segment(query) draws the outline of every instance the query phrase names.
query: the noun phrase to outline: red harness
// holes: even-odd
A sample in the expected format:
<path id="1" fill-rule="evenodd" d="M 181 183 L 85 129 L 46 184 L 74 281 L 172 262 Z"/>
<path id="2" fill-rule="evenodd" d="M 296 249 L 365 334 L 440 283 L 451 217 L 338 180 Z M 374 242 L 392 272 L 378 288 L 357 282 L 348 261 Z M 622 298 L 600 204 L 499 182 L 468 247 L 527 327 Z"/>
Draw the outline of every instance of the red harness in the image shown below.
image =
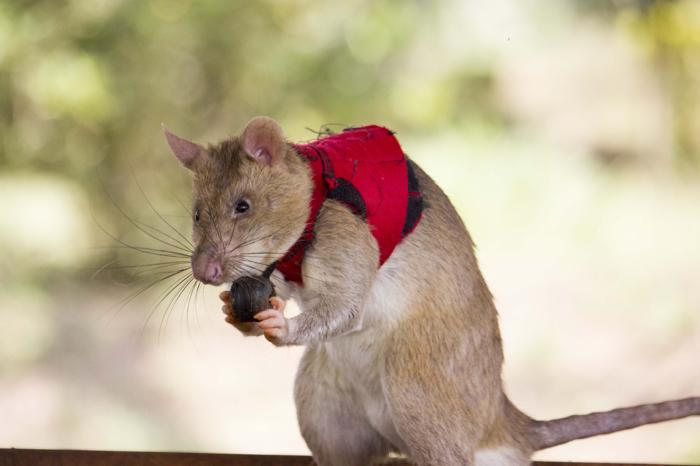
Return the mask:
<path id="1" fill-rule="evenodd" d="M 379 267 L 385 262 L 402 239 L 414 229 L 422 215 L 422 198 L 413 170 L 412 162 L 407 159 L 392 131 L 382 127 L 373 125 L 364 127 L 347 129 L 340 133 L 332 135 L 304 144 L 293 144 L 299 154 L 307 160 L 312 172 L 314 186 L 306 228 L 299 239 L 278 263 L 276 268 L 283 274 L 286 280 L 302 284 L 301 266 L 306 249 L 314 240 L 314 225 L 325 199 L 333 199 L 344 202 L 356 214 L 367 222 L 378 244 L 380 254 Z"/>

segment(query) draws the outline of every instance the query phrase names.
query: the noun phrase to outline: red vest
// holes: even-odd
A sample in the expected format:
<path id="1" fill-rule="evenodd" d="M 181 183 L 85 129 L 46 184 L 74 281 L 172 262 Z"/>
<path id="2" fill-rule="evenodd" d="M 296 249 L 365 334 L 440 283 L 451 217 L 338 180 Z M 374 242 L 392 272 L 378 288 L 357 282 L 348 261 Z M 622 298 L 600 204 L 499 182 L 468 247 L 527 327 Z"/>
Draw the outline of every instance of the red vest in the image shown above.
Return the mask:
<path id="1" fill-rule="evenodd" d="M 412 162 L 407 159 L 392 131 L 382 127 L 373 125 L 359 128 L 349 128 L 340 133 L 324 137 L 308 143 L 293 145 L 297 152 L 306 159 L 311 170 L 314 185 L 307 225 L 300 238 L 277 264 L 277 268 L 284 276 L 286 280 L 302 284 L 301 265 L 306 248 L 313 242 L 315 221 L 325 199 L 333 199 L 343 202 L 357 215 L 366 221 L 379 246 L 379 267 L 387 260 L 398 243 L 416 227 L 422 215 L 422 198 L 413 170 Z"/>

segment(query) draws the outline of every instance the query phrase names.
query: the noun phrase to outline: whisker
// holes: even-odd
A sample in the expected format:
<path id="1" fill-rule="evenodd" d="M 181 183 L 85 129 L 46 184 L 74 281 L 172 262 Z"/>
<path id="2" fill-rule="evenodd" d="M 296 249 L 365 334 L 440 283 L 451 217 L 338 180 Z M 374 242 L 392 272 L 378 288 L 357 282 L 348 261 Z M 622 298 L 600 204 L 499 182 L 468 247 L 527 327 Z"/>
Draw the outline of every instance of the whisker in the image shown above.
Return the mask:
<path id="1" fill-rule="evenodd" d="M 150 320 L 161 304 L 177 287 L 181 282 L 190 277 L 187 276 L 178 278 L 173 284 L 168 285 L 167 291 L 163 294 L 159 300 L 153 305 L 147 316 L 143 326 L 141 330 L 141 335 L 142 337 L 147 327 Z M 159 333 L 159 339 L 160 337 L 160 331 Z"/>
<path id="2" fill-rule="evenodd" d="M 237 216 L 234 220 L 233 229 L 231 230 L 233 230 L 226 245 L 223 249 L 223 254 L 226 255 L 231 242 L 235 235 L 236 228 L 238 223 L 239 219 Z"/>
<path id="3" fill-rule="evenodd" d="M 199 321 L 199 312 L 197 302 L 198 297 L 200 297 L 200 292 L 203 286 L 201 282 L 197 281 L 195 292 L 194 303 L 195 324 L 199 327 L 201 328 L 201 325 Z"/>
<path id="4" fill-rule="evenodd" d="M 188 217 L 186 217 L 192 219 L 192 212 L 191 208 L 187 207 L 178 196 L 174 196 L 175 198 L 178 202 L 185 210 L 188 214 Z"/>
<path id="5" fill-rule="evenodd" d="M 216 233 L 218 237 L 220 242 L 219 244 L 223 244 L 223 238 L 220 231 L 218 227 L 218 215 L 214 215 L 211 210 L 207 207 L 207 211 L 210 218 L 214 227 L 215 233 Z"/>
<path id="6" fill-rule="evenodd" d="M 93 274 L 90 276 L 89 280 L 91 281 L 95 279 L 101 272 L 108 269 L 108 267 L 117 262 L 116 258 L 115 260 L 110 261 L 95 270 Z"/>
<path id="7" fill-rule="evenodd" d="M 167 245 L 189 253 L 195 248 L 190 245 L 182 243 L 179 239 L 157 228 L 139 221 L 135 220 L 137 222 L 142 226 L 162 235 L 176 243 L 177 244 L 171 244 L 159 238 L 153 238 L 162 243 Z M 148 237 L 154 237 L 153 235 Z"/>
<path id="8" fill-rule="evenodd" d="M 269 234 L 262 237 L 255 238 L 246 240 L 243 241 L 231 250 L 230 252 L 236 251 L 236 250 L 254 243 L 257 242 L 262 241 L 276 235 L 277 233 L 278 232 L 274 232 Z M 251 236 L 253 232 L 252 232 L 247 235 L 247 238 Z M 308 223 L 304 226 L 308 225 Z M 296 220 L 291 220 L 294 221 Z"/>
<path id="9" fill-rule="evenodd" d="M 100 230 L 114 241 L 121 245 L 121 247 L 112 247 L 115 248 L 125 248 L 156 256 L 171 257 L 189 257 L 189 254 L 180 253 L 182 252 L 157 249 L 148 247 L 136 246 L 125 242 L 112 234 L 101 225 L 93 215 L 93 220 Z"/>
<path id="10" fill-rule="evenodd" d="M 98 271 L 111 270 L 133 269 L 140 268 L 156 268 L 168 265 L 183 265 L 189 263 L 189 261 L 181 260 L 176 261 L 170 261 L 155 263 L 135 264 L 112 266 L 108 262 L 108 264 L 99 268 Z M 116 260 L 111 262 L 112 265 Z"/>
<path id="11" fill-rule="evenodd" d="M 158 275 L 164 275 L 172 272 L 175 270 L 170 266 L 161 266 L 161 267 L 148 270 L 144 270 L 136 271 L 134 274 L 135 277 L 139 278 Z M 191 268 L 188 265 L 187 269 Z"/>
<path id="12" fill-rule="evenodd" d="M 256 242 L 262 241 L 271 237 L 275 235 L 277 233 L 272 233 L 261 237 L 245 241 L 242 242 L 232 249 L 229 253 L 241 248 L 247 246 Z"/>
<path id="13" fill-rule="evenodd" d="M 269 265 L 261 262 L 258 262 L 247 259 L 239 264 L 244 265 L 258 273 L 262 273 Z M 306 273 L 301 273 L 304 280 L 309 279 L 320 283 L 324 283 L 322 279 L 315 277 Z M 271 275 L 271 278 L 277 278 L 275 277 Z"/>
<path id="14" fill-rule="evenodd" d="M 190 258 L 190 255 L 177 252 L 178 251 L 171 251 L 163 249 L 152 248 L 143 246 L 136 246 L 129 244 L 124 243 L 119 240 L 115 237 L 110 237 L 115 241 L 119 242 L 119 244 L 123 244 L 123 246 L 113 246 L 97 247 L 103 249 L 107 249 L 111 250 L 118 249 L 128 249 L 133 250 L 147 254 L 152 255 L 168 257 L 181 258 Z"/>
<path id="15" fill-rule="evenodd" d="M 232 269 L 232 271 L 243 273 L 252 278 L 256 279 L 260 278 L 258 276 L 262 274 L 263 270 L 260 270 L 252 266 L 245 264 L 240 263 L 237 268 Z M 285 282 L 272 274 L 269 278 L 273 283 L 281 286 Z"/>
<path id="16" fill-rule="evenodd" d="M 147 236 L 163 244 L 185 252 L 191 252 L 190 250 L 182 246 L 178 246 L 177 244 L 173 244 L 162 239 L 147 231 L 142 225 L 153 230 L 157 231 L 162 234 L 158 229 L 130 217 L 116 202 L 106 189 L 101 177 L 100 182 L 108 198 L 120 214 L 130 223 L 136 228 Z"/>
<path id="17" fill-rule="evenodd" d="M 146 291 L 163 282 L 189 269 L 189 268 L 183 268 L 173 272 L 168 273 L 164 276 L 163 276 L 151 281 L 126 297 L 121 300 L 108 310 L 108 313 L 114 312 L 115 314 L 120 311 L 128 304 Z"/>
<path id="18" fill-rule="evenodd" d="M 190 276 L 178 282 L 176 290 L 179 290 L 174 293 L 166 306 L 159 328 L 159 342 L 163 331 L 167 328 L 168 321 L 173 310 L 190 281 L 195 279 L 191 276 Z"/>
<path id="19" fill-rule="evenodd" d="M 192 341 L 192 336 L 190 326 L 190 308 L 192 296 L 194 291 L 196 287 L 196 283 L 200 283 L 194 279 L 193 281 L 189 282 L 187 286 L 188 288 L 188 292 L 186 300 L 185 317 L 185 323 L 187 331 L 188 336 Z"/>
<path id="20" fill-rule="evenodd" d="M 181 238 L 186 242 L 184 244 L 178 240 L 178 243 L 191 250 L 194 248 L 194 247 L 190 240 L 186 237 L 178 230 L 171 225 L 155 208 L 150 200 L 146 194 L 143 188 L 139 182 L 132 169 L 131 170 L 131 174 L 134 181 L 147 203 L 150 208 L 158 217 L 162 221 L 173 231 Z M 176 239 L 166 235 L 168 237 L 176 241 Z"/>
<path id="21" fill-rule="evenodd" d="M 247 257 L 251 256 L 260 259 L 264 258 L 266 256 L 276 256 L 281 257 L 290 251 L 257 251 L 255 252 L 241 252 L 236 255 L 238 257 Z"/>

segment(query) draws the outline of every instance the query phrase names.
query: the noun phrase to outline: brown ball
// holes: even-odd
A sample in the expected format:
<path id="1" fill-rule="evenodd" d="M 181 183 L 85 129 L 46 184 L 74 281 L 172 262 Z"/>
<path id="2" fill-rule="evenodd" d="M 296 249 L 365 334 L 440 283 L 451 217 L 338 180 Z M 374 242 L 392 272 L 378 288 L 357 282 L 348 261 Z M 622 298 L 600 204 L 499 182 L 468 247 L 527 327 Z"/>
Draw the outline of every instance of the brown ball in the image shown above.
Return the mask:
<path id="1" fill-rule="evenodd" d="M 262 276 L 244 276 L 233 282 L 231 288 L 231 303 L 233 308 L 234 318 L 239 322 L 255 322 L 254 316 L 261 311 L 271 308 L 270 300 L 275 294 L 275 288 L 269 278 Z"/>

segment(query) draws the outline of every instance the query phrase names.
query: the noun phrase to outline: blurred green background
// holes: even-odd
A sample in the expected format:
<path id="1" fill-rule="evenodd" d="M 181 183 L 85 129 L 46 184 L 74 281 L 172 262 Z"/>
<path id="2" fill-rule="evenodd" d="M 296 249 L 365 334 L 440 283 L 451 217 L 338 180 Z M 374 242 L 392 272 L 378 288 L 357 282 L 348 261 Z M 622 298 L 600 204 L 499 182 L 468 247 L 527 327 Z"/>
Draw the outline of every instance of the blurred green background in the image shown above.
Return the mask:
<path id="1" fill-rule="evenodd" d="M 136 267 L 94 272 L 103 265 L 147 264 L 153 260 L 122 248 L 102 230 L 132 244 L 158 247 L 120 212 L 168 232 L 148 202 L 179 231 L 189 235 L 189 176 L 173 159 L 162 139 L 161 121 L 180 135 L 205 143 L 236 134 L 251 116 L 265 114 L 279 119 L 291 140 L 310 140 L 319 127 L 378 123 L 396 129 L 404 148 L 449 192 L 477 243 L 480 262 L 499 306 L 506 348 L 505 386 L 516 403 L 534 417 L 547 418 L 700 393 L 700 1 L 557 1 L 324 1 L 12 0 L 0 4 L 0 447 L 25 447 L 299 453 L 307 451 L 296 429 L 291 386 L 300 348 L 275 349 L 264 341 L 245 339 L 223 323 L 213 290 L 199 289 L 194 298 L 157 303 L 168 287 L 157 287 L 127 300 L 159 272 Z M 669 423 L 552 449 L 537 457 L 564 460 L 700 462 L 700 420 Z"/>

